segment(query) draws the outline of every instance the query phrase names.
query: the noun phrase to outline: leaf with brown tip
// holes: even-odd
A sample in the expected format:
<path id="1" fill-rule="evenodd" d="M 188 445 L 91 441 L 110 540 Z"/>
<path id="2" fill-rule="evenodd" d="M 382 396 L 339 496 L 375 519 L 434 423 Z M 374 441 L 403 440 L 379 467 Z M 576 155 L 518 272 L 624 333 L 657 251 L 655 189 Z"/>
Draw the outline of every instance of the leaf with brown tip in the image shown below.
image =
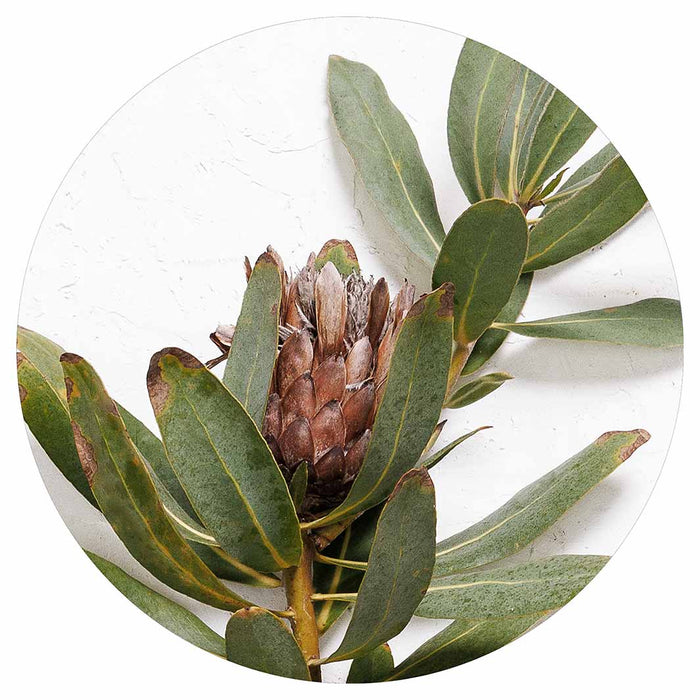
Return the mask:
<path id="1" fill-rule="evenodd" d="M 190 354 L 177 348 L 166 348 L 153 356 L 148 374 L 148 390 L 168 456 L 199 518 L 227 553 L 244 564 L 262 572 L 276 571 L 296 564 L 302 551 L 298 520 L 283 477 L 266 442 L 240 403 L 212 373 Z"/>
<path id="2" fill-rule="evenodd" d="M 336 268 L 343 277 L 347 277 L 354 272 L 359 273 L 360 267 L 356 253 L 350 242 L 346 240 L 335 239 L 331 239 L 324 244 L 317 256 L 315 262 L 316 269 L 320 271 L 324 267 L 327 262 L 332 262 Z"/>
<path id="3" fill-rule="evenodd" d="M 160 580 L 174 589 L 212 606 L 227 610 L 236 610 L 245 605 L 245 601 L 227 589 L 202 562 L 172 524 L 165 511 L 141 455 L 131 441 L 115 404 L 106 392 L 102 383 L 92 367 L 83 358 L 66 352 L 61 358 L 67 391 L 67 397 L 76 447 L 87 479 L 104 515 L 134 558 Z"/>

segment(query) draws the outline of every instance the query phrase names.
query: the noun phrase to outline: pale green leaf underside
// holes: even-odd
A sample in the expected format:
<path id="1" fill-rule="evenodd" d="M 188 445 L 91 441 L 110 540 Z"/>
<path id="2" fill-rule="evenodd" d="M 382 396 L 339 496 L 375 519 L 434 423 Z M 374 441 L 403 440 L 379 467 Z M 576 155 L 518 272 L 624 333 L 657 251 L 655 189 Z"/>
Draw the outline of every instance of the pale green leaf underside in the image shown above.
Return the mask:
<path id="1" fill-rule="evenodd" d="M 603 342 L 618 344 L 637 345 L 660 348 L 681 346 L 683 342 L 683 332 L 680 302 L 674 299 L 660 298 L 652 298 L 626 305 L 518 323 L 496 323 L 493 327 L 530 337 Z"/>
<path id="2" fill-rule="evenodd" d="M 386 675 L 383 680 L 398 680 L 426 675 L 455 667 L 476 659 L 500 648 L 523 634 L 546 616 L 538 614 L 533 614 L 515 618 L 475 619 L 467 619 L 457 620 L 422 645 L 393 670 Z"/>
<path id="3" fill-rule="evenodd" d="M 534 614 L 544 614 L 564 605 L 585 587 L 607 562 L 610 557 L 581 555 L 561 555 L 530 562 L 434 578 L 423 600 L 416 611 L 417 616 L 443 619 L 516 617 Z"/>
<path id="4" fill-rule="evenodd" d="M 647 432 L 642 430 L 608 432 L 562 464 L 518 492 L 505 504 L 482 520 L 462 531 L 438 543 L 435 570 L 435 576 L 453 574 L 496 561 L 519 551 L 549 527 L 581 498 L 650 438 Z"/>

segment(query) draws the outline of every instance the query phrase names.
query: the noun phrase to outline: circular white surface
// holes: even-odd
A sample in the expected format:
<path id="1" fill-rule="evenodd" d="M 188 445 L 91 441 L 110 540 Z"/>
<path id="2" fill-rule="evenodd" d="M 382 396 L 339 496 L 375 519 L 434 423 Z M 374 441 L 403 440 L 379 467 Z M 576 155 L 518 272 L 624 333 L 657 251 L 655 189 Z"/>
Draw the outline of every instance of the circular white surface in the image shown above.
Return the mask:
<path id="1" fill-rule="evenodd" d="M 377 19 L 337 18 L 280 25 L 235 38 L 204 51 L 170 70 L 129 101 L 88 144 L 62 183 L 45 217 L 29 264 L 20 311 L 20 322 L 87 358 L 101 374 L 110 393 L 155 429 L 145 387 L 145 372 L 152 352 L 176 344 L 205 359 L 217 354 L 207 337 L 218 322 L 235 322 L 244 286 L 242 256 L 255 257 L 271 242 L 290 266 L 302 266 L 308 253 L 333 236 L 352 240 L 365 272 L 385 275 L 394 291 L 405 275 L 426 291 L 430 272 L 414 260 L 385 224 L 354 175 L 349 158 L 330 123 L 325 92 L 326 59 L 334 52 L 369 64 L 380 74 L 391 96 L 413 127 L 435 186 L 440 213 L 447 228 L 468 204 L 451 169 L 445 123 L 451 78 L 463 37 L 423 26 Z M 494 425 L 453 452 L 434 472 L 438 504 L 438 538 L 448 536 L 486 515 L 516 492 L 609 429 L 647 428 L 653 439 L 520 556 L 553 553 L 613 553 L 639 515 L 661 468 L 675 421 L 681 378 L 681 352 L 510 337 L 486 369 L 510 372 L 517 378 L 474 406 L 444 414 L 449 420 L 439 445 L 478 425 Z M 631 302 L 649 296 L 678 297 L 672 268 L 657 221 L 648 206 L 633 222 L 596 249 L 537 275 L 522 317 L 529 319 Z M 75 493 L 34 442 L 35 455 L 55 503 L 80 544 L 111 559 L 160 590 L 166 590 L 133 561 L 102 518 Z M 391 645 L 398 661 L 446 623 L 416 619 Z M 172 594 L 221 631 L 227 615 Z M 598 131 L 576 161 L 581 161 L 606 141 Z M 341 680 L 346 664 L 335 664 L 325 671 L 326 680 Z M 340 641 L 341 625 L 323 639 L 328 652 Z M 258 598 L 262 604 L 275 598 L 269 591 Z"/>

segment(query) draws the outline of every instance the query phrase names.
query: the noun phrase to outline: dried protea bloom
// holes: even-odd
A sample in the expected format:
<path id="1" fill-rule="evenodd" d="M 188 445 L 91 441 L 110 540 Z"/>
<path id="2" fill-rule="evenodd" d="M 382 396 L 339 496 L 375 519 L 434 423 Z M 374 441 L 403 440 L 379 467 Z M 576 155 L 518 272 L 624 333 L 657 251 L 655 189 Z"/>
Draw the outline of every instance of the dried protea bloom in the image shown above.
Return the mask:
<path id="1" fill-rule="evenodd" d="M 381 399 L 400 325 L 413 303 L 415 288 L 405 281 L 392 303 L 385 279 L 362 278 L 355 252 L 347 241 L 330 240 L 317 255 L 311 254 L 305 266 L 295 274 L 288 274 L 276 252 L 268 246 L 267 251 L 279 265 L 283 280 L 279 338 L 280 346 L 262 430 L 285 477 L 289 481 L 302 461 L 308 466 L 308 487 L 302 510 L 305 516 L 314 516 L 335 506 L 344 498 L 362 463 L 367 450 L 378 403 Z M 211 338 L 221 346 L 230 342 L 231 329 L 221 328 Z M 246 260 L 246 273 L 250 276 L 250 263 Z"/>

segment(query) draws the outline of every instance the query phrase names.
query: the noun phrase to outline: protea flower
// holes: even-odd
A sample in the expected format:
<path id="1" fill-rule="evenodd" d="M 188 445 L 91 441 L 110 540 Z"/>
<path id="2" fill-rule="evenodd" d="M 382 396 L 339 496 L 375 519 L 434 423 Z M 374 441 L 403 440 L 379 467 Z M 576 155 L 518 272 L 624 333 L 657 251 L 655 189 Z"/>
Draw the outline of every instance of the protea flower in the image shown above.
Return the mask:
<path id="1" fill-rule="evenodd" d="M 280 349 L 269 395 L 262 431 L 285 477 L 289 481 L 300 464 L 306 463 L 308 470 L 308 487 L 301 515 L 313 516 L 334 506 L 344 498 L 362 463 L 369 443 L 376 409 L 381 398 L 399 328 L 414 300 L 415 288 L 405 280 L 392 303 L 386 279 L 363 278 L 359 270 L 355 251 L 348 241 L 329 240 L 317 255 L 312 253 L 304 267 L 295 274 L 288 274 L 279 255 L 269 246 L 266 253 L 274 259 L 280 270 L 283 282 L 279 332 Z M 220 325 L 212 338 L 226 354 L 234 328 Z M 333 251 L 342 254 L 342 273 L 331 259 Z M 252 267 L 246 257 L 246 277 L 250 278 Z"/>

